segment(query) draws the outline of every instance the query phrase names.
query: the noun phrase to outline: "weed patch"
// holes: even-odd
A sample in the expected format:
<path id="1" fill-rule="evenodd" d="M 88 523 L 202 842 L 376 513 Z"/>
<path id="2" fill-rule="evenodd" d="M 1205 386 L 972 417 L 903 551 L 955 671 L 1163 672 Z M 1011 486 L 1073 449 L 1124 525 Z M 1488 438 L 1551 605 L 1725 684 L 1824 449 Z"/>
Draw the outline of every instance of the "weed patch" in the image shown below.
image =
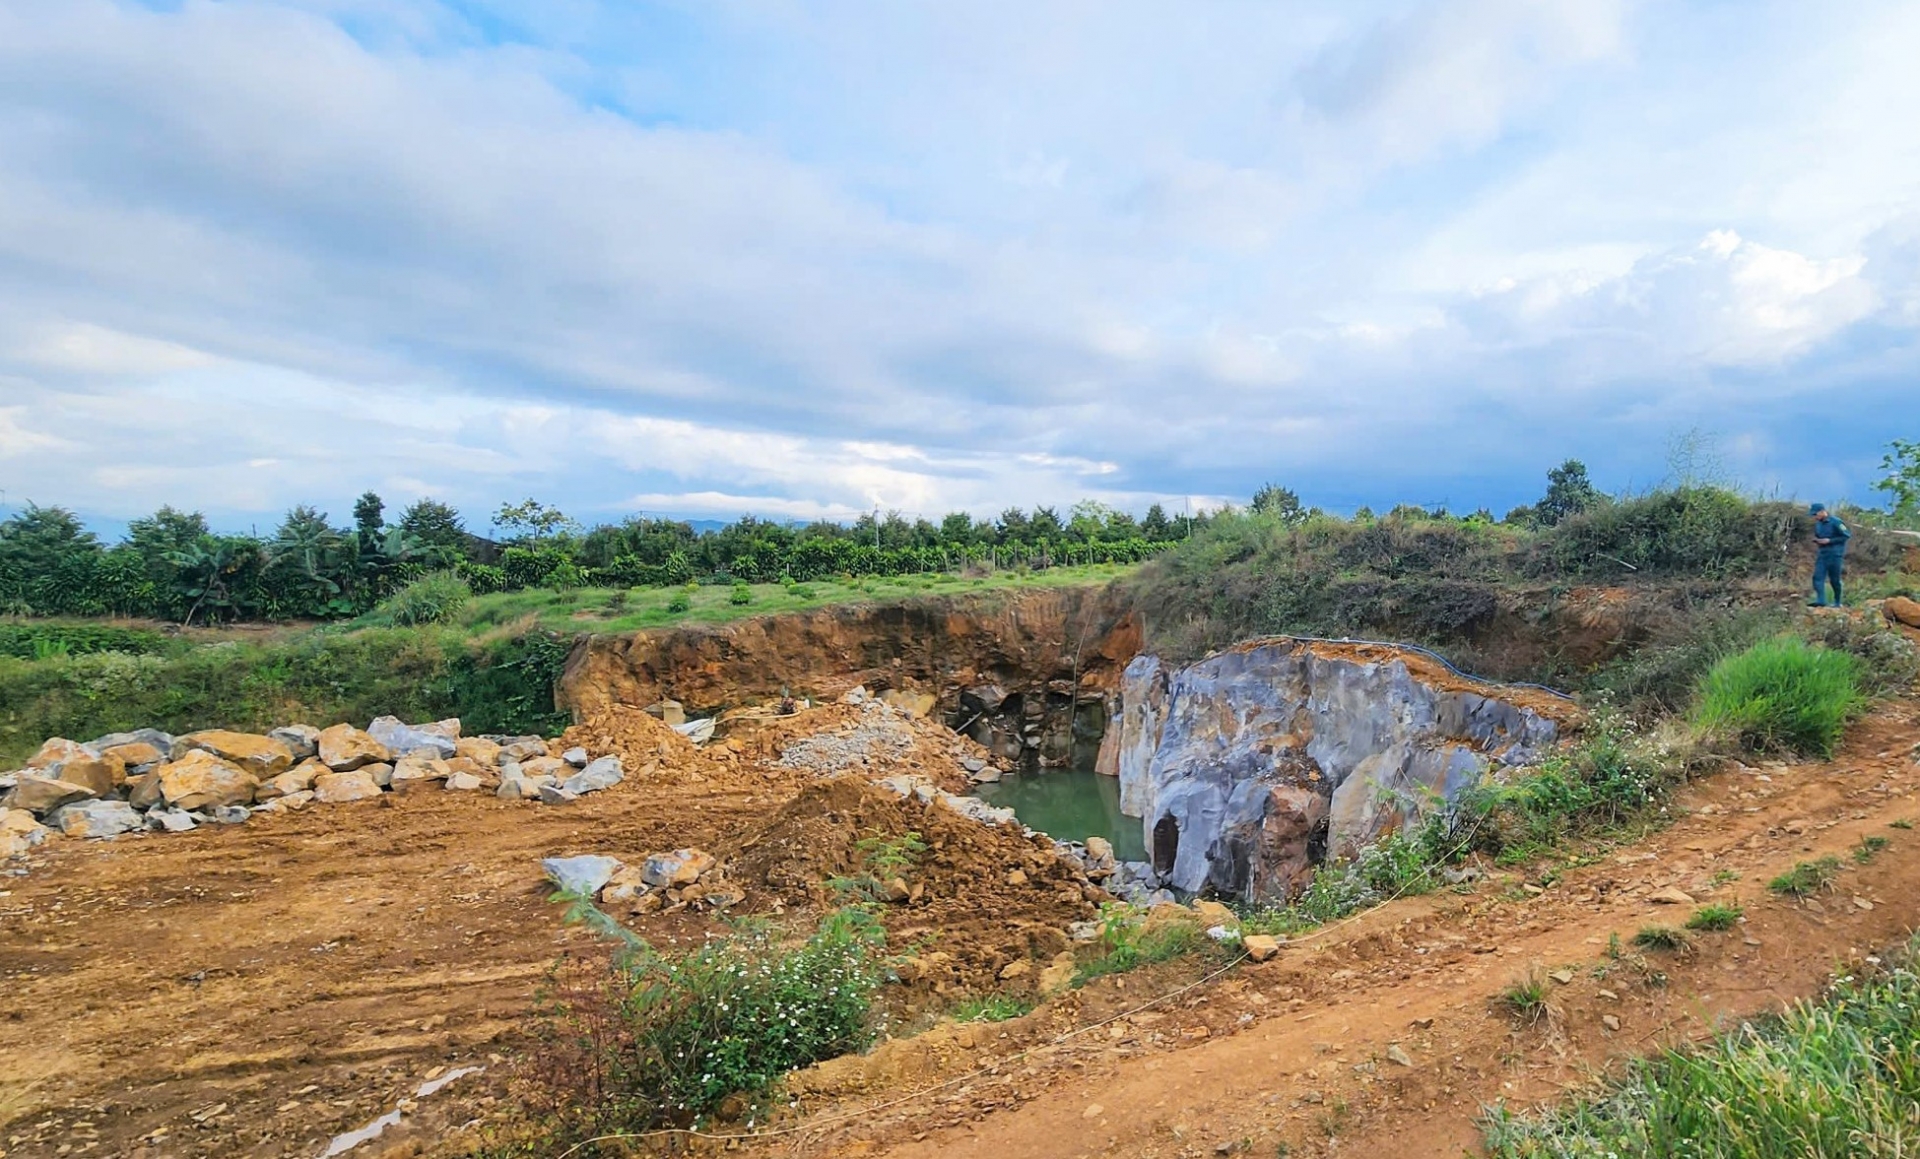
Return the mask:
<path id="1" fill-rule="evenodd" d="M 1708 932 L 1723 932 L 1732 928 L 1740 920 L 1744 912 L 1741 906 L 1719 903 L 1711 903 L 1700 907 L 1691 915 L 1686 924 L 1687 929 Z"/>
<path id="2" fill-rule="evenodd" d="M 1533 1026 L 1551 1018 L 1551 1008 L 1548 998 L 1550 982 L 1544 971 L 1535 967 L 1517 979 L 1500 994 L 1499 1003 L 1512 1018 L 1525 1026 Z"/>
<path id="3" fill-rule="evenodd" d="M 1115 902 L 1103 904 L 1100 913 L 1100 956 L 1080 964 L 1072 983 L 1076 988 L 1098 977 L 1125 972 L 1143 965 L 1169 960 L 1197 949 L 1207 942 L 1204 933 L 1194 921 L 1181 919 L 1161 920 L 1140 907 Z"/>
<path id="4" fill-rule="evenodd" d="M 1482 1122 L 1488 1153 L 1495 1159 L 1538 1159 L 1549 1156 L 1686 1156 L 1704 1159 L 1795 1159 L 1806 1156 L 1888 1156 L 1910 1154 L 1920 1131 L 1913 1109 L 1920 1104 L 1920 1066 L 1915 1066 L 1915 1042 L 1920 1040 L 1920 977 L 1913 972 L 1911 946 L 1903 964 L 1884 975 L 1866 979 L 1841 977 L 1821 1001 L 1796 1005 L 1778 1019 L 1745 1027 L 1708 1046 L 1694 1051 L 1670 1051 L 1631 1064 L 1626 1073 L 1591 1098 L 1529 1115 L 1491 1107 Z"/>
<path id="5" fill-rule="evenodd" d="M 1032 996 L 999 993 L 964 999 L 953 1008 L 952 1016 L 956 1022 L 996 1022 L 1005 1021 L 1025 1015 L 1035 1009 L 1036 1001 Z"/>
<path id="6" fill-rule="evenodd" d="M 1863 837 L 1853 848 L 1851 853 L 1852 859 L 1856 864 L 1863 865 L 1868 864 L 1892 843 L 1885 836 L 1869 835 Z"/>
<path id="7" fill-rule="evenodd" d="M 1793 868 L 1770 881 L 1767 886 L 1772 892 L 1788 896 L 1805 897 L 1829 888 L 1841 865 L 1839 858 L 1829 855 L 1816 860 L 1797 863 Z"/>
<path id="8" fill-rule="evenodd" d="M 1641 929 L 1632 940 L 1632 944 L 1639 948 L 1672 953 L 1684 953 L 1692 950 L 1692 940 L 1684 931 L 1664 926 L 1648 926 Z"/>
<path id="9" fill-rule="evenodd" d="M 1705 732 L 1728 735 L 1755 752 L 1781 751 L 1828 757 L 1834 752 L 1846 723 L 1865 706 L 1861 688 L 1862 662 L 1850 653 L 1812 646 L 1797 637 L 1780 636 L 1717 662 L 1705 679 L 1694 723 Z"/>

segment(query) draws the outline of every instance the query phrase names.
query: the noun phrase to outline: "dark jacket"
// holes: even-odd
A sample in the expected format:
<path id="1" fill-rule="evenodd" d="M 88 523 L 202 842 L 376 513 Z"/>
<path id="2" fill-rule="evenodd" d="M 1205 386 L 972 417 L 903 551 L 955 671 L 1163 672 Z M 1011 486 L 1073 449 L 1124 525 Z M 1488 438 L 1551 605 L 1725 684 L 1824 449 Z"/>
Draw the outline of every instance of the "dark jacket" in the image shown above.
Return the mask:
<path id="1" fill-rule="evenodd" d="M 1825 555 L 1844 556 L 1851 533 L 1843 521 L 1836 516 L 1828 514 L 1816 519 L 1813 528 L 1814 539 L 1828 539 L 1829 543 L 1818 546 L 1819 553 Z"/>

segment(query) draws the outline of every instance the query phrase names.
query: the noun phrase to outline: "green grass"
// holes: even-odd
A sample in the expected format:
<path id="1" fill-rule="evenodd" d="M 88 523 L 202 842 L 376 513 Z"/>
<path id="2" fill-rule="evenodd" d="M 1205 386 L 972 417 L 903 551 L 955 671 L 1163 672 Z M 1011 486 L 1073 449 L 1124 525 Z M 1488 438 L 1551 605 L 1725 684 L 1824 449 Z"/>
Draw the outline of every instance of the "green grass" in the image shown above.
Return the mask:
<path id="1" fill-rule="evenodd" d="M 1522 1024 L 1531 1026 L 1549 1018 L 1552 1012 L 1548 999 L 1549 981 L 1544 972 L 1535 968 L 1518 978 L 1501 993 L 1499 1003 L 1509 1015 Z"/>
<path id="2" fill-rule="evenodd" d="M 1913 972 L 1911 945 L 1899 966 L 1876 978 L 1841 977 L 1821 1001 L 1797 1004 L 1776 1020 L 1746 1026 L 1698 1050 L 1670 1051 L 1634 1062 L 1592 1096 L 1530 1114 L 1490 1107 L 1481 1125 L 1491 1159 L 1536 1159 L 1617 1156 L 1685 1156 L 1689 1159 L 1802 1159 L 1809 1156 L 1905 1156 L 1920 1153 L 1920 978 Z"/>
<path id="3" fill-rule="evenodd" d="M 1737 905 L 1720 903 L 1712 903 L 1699 907 L 1685 924 L 1688 929 L 1709 932 L 1723 932 L 1732 928 L 1744 914 L 1743 908 Z"/>
<path id="4" fill-rule="evenodd" d="M 1001 993 L 982 996 L 969 997 L 956 1004 L 952 1011 L 952 1016 L 956 1022 L 999 1022 L 1022 1016 L 1032 1011 L 1038 1003 L 1032 996 Z"/>
<path id="5" fill-rule="evenodd" d="M 1883 836 L 1870 835 L 1862 837 L 1852 850 L 1852 859 L 1856 864 L 1867 865 L 1881 852 L 1890 846 L 1890 839 Z"/>
<path id="6" fill-rule="evenodd" d="M 1718 662 L 1706 675 L 1694 721 L 1701 730 L 1731 736 L 1745 747 L 1760 752 L 1788 752 L 1829 757 L 1834 752 L 1847 722 L 1864 708 L 1866 700 L 1860 688 L 1863 666 L 1858 657 L 1846 652 L 1813 646 L 1794 636 L 1778 636 Z"/>
<path id="7" fill-rule="evenodd" d="M 1071 985 L 1077 988 L 1096 978 L 1128 971 L 1144 965 L 1170 960 L 1203 947 L 1208 940 L 1196 921 L 1178 920 L 1150 921 L 1147 910 L 1126 903 L 1110 902 L 1101 907 L 1101 954 L 1080 964 Z"/>
<path id="8" fill-rule="evenodd" d="M 1793 868 L 1770 881 L 1767 887 L 1773 892 L 1788 896 L 1805 897 L 1826 889 L 1840 870 L 1841 864 L 1838 858 L 1829 855 L 1816 860 L 1797 863 Z"/>
<path id="9" fill-rule="evenodd" d="M 715 585 L 625 589 L 583 588 L 567 591 L 532 589 L 476 597 L 463 607 L 454 622 L 474 633 L 507 625 L 524 624 L 552 631 L 614 633 L 687 624 L 718 624 L 754 616 L 810 611 L 833 606 L 880 603 L 930 596 L 959 596 L 977 593 L 1104 584 L 1129 575 L 1138 565 L 1102 565 L 1051 568 L 1032 572 L 1005 570 L 990 576 L 919 575 L 814 581 L 804 584 Z M 743 588 L 747 602 L 735 602 Z"/>

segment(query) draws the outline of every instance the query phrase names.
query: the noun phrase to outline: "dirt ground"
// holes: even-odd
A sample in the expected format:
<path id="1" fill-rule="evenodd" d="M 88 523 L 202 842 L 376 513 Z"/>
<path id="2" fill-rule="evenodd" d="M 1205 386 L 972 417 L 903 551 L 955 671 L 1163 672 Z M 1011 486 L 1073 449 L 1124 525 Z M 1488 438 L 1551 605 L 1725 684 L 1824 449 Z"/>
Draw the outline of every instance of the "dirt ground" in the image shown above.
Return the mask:
<path id="1" fill-rule="evenodd" d="M 802 1108 L 755 1139 L 671 1142 L 679 1150 L 794 1156 L 981 1157 L 1277 1155 L 1457 1155 L 1476 1144 L 1479 1107 L 1550 1099 L 1608 1064 L 1816 993 L 1833 969 L 1901 941 L 1920 919 L 1920 832 L 1891 825 L 1920 818 L 1920 701 L 1896 700 L 1859 724 L 1834 762 L 1740 768 L 1699 782 L 1682 797 L 1674 825 L 1552 876 L 1496 874 L 1461 891 L 1404 899 L 1293 943 L 1266 965 L 1227 962 L 1186 960 L 1099 981 L 1012 1023 L 937 1032 L 799 1076 Z M 271 817 L 181 835 L 51 843 L 24 875 L 0 878 L 0 1155 L 321 1156 L 330 1138 L 398 1107 L 423 1082 L 471 1065 L 488 1068 L 413 1104 L 403 1125 L 353 1156 L 459 1153 L 462 1126 L 499 1115 L 503 1076 L 531 1001 L 555 956 L 587 946 L 585 933 L 560 927 L 536 868 L 541 856 L 599 852 L 630 858 L 691 843 L 724 855 L 748 889 L 747 909 L 812 905 L 779 869 L 794 859 L 755 854 L 762 841 L 802 842 L 821 869 L 868 829 L 908 825 L 932 833 L 938 819 L 766 760 L 761 750 L 685 757 L 642 727 L 621 739 L 635 776 L 607 792 L 558 808 L 439 792 Z M 966 920 L 969 986 L 1014 954 L 1048 952 L 1029 935 L 1086 913 L 1087 896 L 1067 874 L 1007 885 L 1007 870 L 1034 863 L 1040 848 L 1013 835 L 971 850 L 953 841 L 921 904 L 890 919 L 897 932 Z M 1692 907 L 1651 901 L 1665 887 L 1747 908 L 1742 926 L 1700 937 L 1692 954 L 1608 957 L 1608 942 L 1649 924 L 1682 925 Z M 1770 895 L 1764 883 L 1797 861 L 1831 853 L 1849 864 L 1829 893 L 1799 903 Z M 1498 994 L 1531 969 L 1553 972 L 1550 1019 L 1522 1028 L 1498 1006 Z M 665 945 L 702 938 L 712 918 L 685 910 L 637 919 L 643 934 Z M 823 794 L 824 822 L 788 807 L 806 791 Z M 1849 852 L 1869 834 L 1891 843 L 1863 866 Z M 835 730 L 855 724 L 841 712 L 820 719 Z"/>

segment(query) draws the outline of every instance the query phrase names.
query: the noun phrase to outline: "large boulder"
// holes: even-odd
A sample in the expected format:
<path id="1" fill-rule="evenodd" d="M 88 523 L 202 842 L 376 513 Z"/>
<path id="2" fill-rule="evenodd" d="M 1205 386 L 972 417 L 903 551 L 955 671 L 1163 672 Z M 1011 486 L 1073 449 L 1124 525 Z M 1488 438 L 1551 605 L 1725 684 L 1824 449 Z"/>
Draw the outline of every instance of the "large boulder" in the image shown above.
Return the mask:
<path id="1" fill-rule="evenodd" d="M 96 795 L 89 787 L 30 772 L 21 772 L 7 802 L 11 809 L 28 811 L 43 816 L 53 810 L 72 802 L 88 799 Z"/>
<path id="2" fill-rule="evenodd" d="M 163 802 L 158 766 L 155 769 L 129 778 L 126 785 L 129 803 L 136 809 L 146 810 L 161 806 Z"/>
<path id="3" fill-rule="evenodd" d="M 122 833 L 144 829 L 144 818 L 126 802 L 118 800 L 88 800 L 63 806 L 49 815 L 49 821 L 68 837 L 111 838 Z"/>
<path id="4" fill-rule="evenodd" d="M 316 759 L 308 759 L 290 769 L 263 782 L 256 793 L 255 802 L 261 803 L 310 790 L 317 777 L 330 771 L 326 765 Z"/>
<path id="5" fill-rule="evenodd" d="M 497 766 L 501 760 L 502 745 L 483 737 L 461 737 L 455 741 L 455 757 L 472 760 L 486 766 Z"/>
<path id="6" fill-rule="evenodd" d="M 544 873 L 558 890 L 592 897 L 623 867 L 622 862 L 612 857 L 596 855 L 544 858 L 541 862 Z"/>
<path id="7" fill-rule="evenodd" d="M 192 748 L 180 758 L 160 767 L 156 772 L 162 799 L 169 807 L 187 810 L 199 810 L 217 806 L 250 805 L 260 782 L 251 772 L 205 748 Z"/>
<path id="8" fill-rule="evenodd" d="M 67 739 L 55 737 L 47 740 L 26 762 L 26 768 L 52 771 L 50 775 L 57 775 L 59 767 L 68 760 L 98 756 L 97 750 Z"/>
<path id="9" fill-rule="evenodd" d="M 149 772 L 168 759 L 170 748 L 163 748 L 151 742 L 135 740 L 116 744 L 100 749 L 102 756 L 119 760 L 127 774 L 134 775 Z"/>
<path id="10" fill-rule="evenodd" d="M 77 756 L 62 761 L 47 771 L 56 772 L 59 780 L 86 787 L 94 796 L 103 797 L 113 794 L 126 780 L 125 763 L 120 757 L 110 754 Z"/>
<path id="11" fill-rule="evenodd" d="M 384 791 L 364 768 L 346 771 L 325 773 L 315 778 L 313 789 L 314 799 L 322 803 L 335 804 L 373 799 L 382 796 Z"/>
<path id="12" fill-rule="evenodd" d="M 321 731 L 316 738 L 316 752 L 319 760 L 334 772 L 345 772 L 370 764 L 387 762 L 391 759 L 388 749 L 371 735 L 348 724 L 338 724 Z"/>
<path id="13" fill-rule="evenodd" d="M 104 752 L 109 749 L 137 744 L 149 745 L 165 756 L 170 754 L 175 737 L 161 730 L 152 728 L 141 728 L 128 731 L 111 733 L 88 742 L 87 747 L 99 752 Z M 129 759 L 129 765 L 135 763 Z"/>
<path id="14" fill-rule="evenodd" d="M 295 761 L 303 761 L 316 755 L 318 738 L 320 730 L 311 725 L 301 724 L 294 724 L 276 728 L 270 731 L 268 736 L 286 746 L 292 754 Z"/>
<path id="15" fill-rule="evenodd" d="M 35 818 L 32 813 L 22 809 L 8 809 L 0 812 L 0 860 L 22 857 L 47 839 L 50 831 Z"/>
<path id="16" fill-rule="evenodd" d="M 1343 858 L 1479 783 L 1496 767 L 1533 763 L 1553 747 L 1563 727 L 1578 717 L 1571 704 L 1542 692 L 1474 682 L 1416 650 L 1280 638 L 1250 642 L 1174 671 L 1152 656 L 1137 657 L 1124 674 L 1117 761 L 1123 812 L 1141 818 L 1153 869 L 1175 889 L 1264 899 L 1289 897 L 1305 884 L 1313 865 L 1329 856 Z"/>
<path id="17" fill-rule="evenodd" d="M 366 731 L 395 757 L 414 755 L 445 759 L 455 755 L 456 740 L 439 730 L 444 723 L 425 726 L 409 726 L 392 715 L 375 718 Z M 452 724 L 457 732 L 458 721 Z"/>
<path id="18" fill-rule="evenodd" d="M 294 764 L 294 755 L 287 745 L 266 736 L 225 730 L 206 730 L 177 737 L 173 751 L 176 759 L 197 751 L 211 754 L 261 780 L 285 771 Z"/>
<path id="19" fill-rule="evenodd" d="M 396 793 L 404 792 L 423 787 L 432 788 L 447 780 L 452 771 L 444 760 L 429 757 L 407 756 L 399 759 L 394 764 L 388 786 Z"/>

